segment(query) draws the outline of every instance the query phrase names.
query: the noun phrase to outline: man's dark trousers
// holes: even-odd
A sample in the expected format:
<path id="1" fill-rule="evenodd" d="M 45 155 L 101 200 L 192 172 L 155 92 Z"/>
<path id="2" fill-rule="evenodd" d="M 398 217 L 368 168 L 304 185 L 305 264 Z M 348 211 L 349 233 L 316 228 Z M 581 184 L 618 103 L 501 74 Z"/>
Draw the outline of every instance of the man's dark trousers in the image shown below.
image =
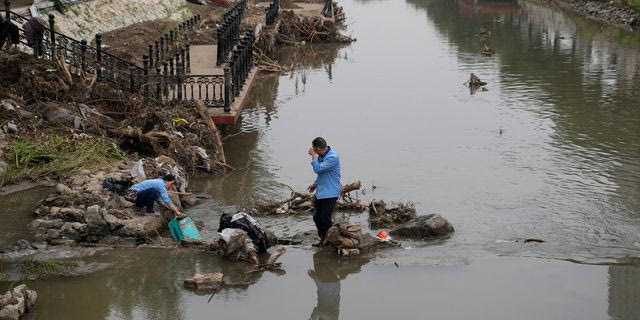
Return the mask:
<path id="1" fill-rule="evenodd" d="M 328 230 L 332 225 L 332 214 L 336 204 L 338 198 L 316 199 L 315 204 L 314 202 L 315 212 L 313 218 L 317 228 L 319 237 L 320 237 L 321 241 L 324 241 L 326 234 Z"/>
<path id="2" fill-rule="evenodd" d="M 159 196 L 159 191 L 153 188 L 152 188 L 138 192 L 136 198 L 135 205 L 139 207 L 145 207 L 147 213 L 154 213 L 154 204 Z"/>

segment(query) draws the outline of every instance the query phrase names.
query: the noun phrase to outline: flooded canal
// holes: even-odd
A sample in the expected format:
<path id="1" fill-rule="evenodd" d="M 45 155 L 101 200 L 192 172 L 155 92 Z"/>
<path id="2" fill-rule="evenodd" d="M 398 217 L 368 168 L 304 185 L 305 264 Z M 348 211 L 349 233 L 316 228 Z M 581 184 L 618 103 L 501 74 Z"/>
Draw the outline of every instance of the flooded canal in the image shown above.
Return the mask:
<path id="1" fill-rule="evenodd" d="M 379 251 L 377 255 L 338 262 L 306 247 L 292 247 L 282 258 L 286 275 L 266 273 L 249 286 L 228 289 L 210 299 L 182 290 L 182 280 L 196 272 L 222 271 L 231 278 L 243 272 L 209 254 L 152 250 L 109 250 L 88 259 L 113 266 L 88 275 L 32 282 L 40 297 L 38 310 L 26 319 L 198 319 L 202 318 L 353 319 L 640 319 L 640 36 L 571 16 L 545 5 L 523 1 L 402 0 L 394 1 L 342 0 L 348 17 L 348 32 L 359 40 L 349 46 L 321 45 L 282 50 L 281 61 L 297 61 L 300 67 L 286 76 L 262 76 L 251 89 L 249 103 L 238 125 L 225 131 L 233 136 L 225 141 L 227 159 L 235 167 L 249 167 L 222 177 L 196 179 L 191 186 L 214 197 L 188 213 L 214 233 L 220 211 L 246 207 L 261 199 L 281 199 L 291 187 L 302 190 L 315 179 L 306 152 L 313 137 L 323 136 L 341 156 L 343 181 L 361 180 L 367 189 L 361 198 L 416 202 L 419 214 L 440 213 L 457 228 L 453 238 L 435 245 L 405 243 L 402 249 Z M 310 217 L 262 220 L 282 236 L 315 229 Z M 473 93 L 463 84 L 473 72 L 489 85 Z M 490 34 L 485 43 L 497 52 L 493 57 L 482 57 L 482 32 Z M 543 239 L 545 243 L 522 243 L 525 238 Z M 364 216 L 352 216 L 353 221 L 366 221 Z"/>

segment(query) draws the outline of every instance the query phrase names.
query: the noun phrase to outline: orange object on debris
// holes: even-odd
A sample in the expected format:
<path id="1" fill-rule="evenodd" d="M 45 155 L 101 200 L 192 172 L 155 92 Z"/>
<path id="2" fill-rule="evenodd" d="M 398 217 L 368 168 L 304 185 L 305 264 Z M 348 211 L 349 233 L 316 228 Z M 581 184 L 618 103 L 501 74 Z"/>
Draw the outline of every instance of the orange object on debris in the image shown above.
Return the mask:
<path id="1" fill-rule="evenodd" d="M 388 233 L 385 231 L 383 230 L 378 233 L 377 237 L 381 239 L 386 239 L 388 237 Z"/>

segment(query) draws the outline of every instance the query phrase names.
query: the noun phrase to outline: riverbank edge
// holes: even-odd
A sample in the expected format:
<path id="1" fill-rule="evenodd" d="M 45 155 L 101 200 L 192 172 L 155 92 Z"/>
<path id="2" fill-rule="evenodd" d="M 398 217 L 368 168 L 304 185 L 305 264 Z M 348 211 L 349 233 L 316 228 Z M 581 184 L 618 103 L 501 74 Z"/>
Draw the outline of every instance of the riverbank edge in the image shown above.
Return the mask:
<path id="1" fill-rule="evenodd" d="M 585 18 L 635 33 L 640 35 L 640 10 L 631 6 L 609 2 L 582 0 L 573 1 L 571 0 L 527 0 L 535 3 L 539 3 L 558 7 L 564 11 L 579 15 Z"/>

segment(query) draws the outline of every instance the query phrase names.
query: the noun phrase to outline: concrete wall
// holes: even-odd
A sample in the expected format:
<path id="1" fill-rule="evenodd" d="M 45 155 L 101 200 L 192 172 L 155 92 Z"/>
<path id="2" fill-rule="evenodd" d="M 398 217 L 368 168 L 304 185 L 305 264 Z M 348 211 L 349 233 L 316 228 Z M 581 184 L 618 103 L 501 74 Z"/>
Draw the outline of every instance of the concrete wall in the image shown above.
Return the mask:
<path id="1" fill-rule="evenodd" d="M 64 15 L 50 8 L 47 12 L 40 12 L 40 15 L 45 16 L 49 13 L 54 13 L 56 20 L 56 29 L 61 32 L 77 39 L 86 39 L 91 43 L 95 34 L 113 30 L 136 23 L 151 20 L 166 18 L 174 20 L 181 20 L 191 15 L 185 0 L 95 0 L 67 6 Z"/>

